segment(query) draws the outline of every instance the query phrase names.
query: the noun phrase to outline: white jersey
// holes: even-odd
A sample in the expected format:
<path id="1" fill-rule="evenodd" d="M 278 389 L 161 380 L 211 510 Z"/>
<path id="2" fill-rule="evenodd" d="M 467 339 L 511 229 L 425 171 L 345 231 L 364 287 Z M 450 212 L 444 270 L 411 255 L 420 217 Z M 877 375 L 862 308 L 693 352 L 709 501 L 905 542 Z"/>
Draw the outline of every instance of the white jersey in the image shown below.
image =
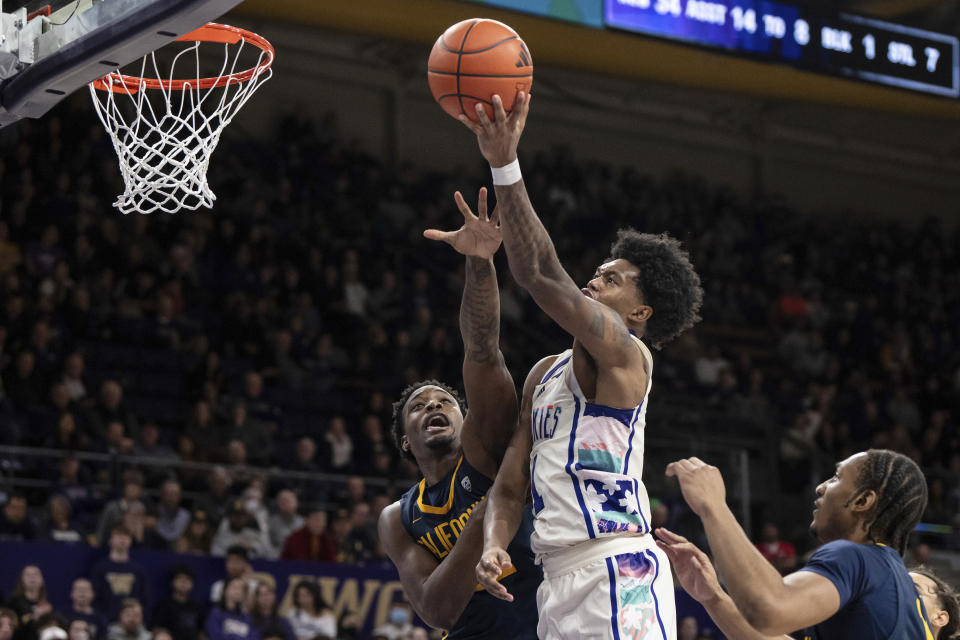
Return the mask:
<path id="1" fill-rule="evenodd" d="M 572 348 L 559 355 L 551 368 L 534 389 L 531 405 L 532 448 L 530 466 L 534 519 L 531 547 L 538 557 L 563 550 L 587 540 L 622 535 L 642 535 L 650 532 L 650 513 L 648 496 L 642 481 L 646 403 L 652 383 L 652 357 L 646 345 L 633 335 L 647 364 L 648 379 L 647 387 L 639 405 L 632 408 L 614 408 L 587 402 L 573 371 Z"/>

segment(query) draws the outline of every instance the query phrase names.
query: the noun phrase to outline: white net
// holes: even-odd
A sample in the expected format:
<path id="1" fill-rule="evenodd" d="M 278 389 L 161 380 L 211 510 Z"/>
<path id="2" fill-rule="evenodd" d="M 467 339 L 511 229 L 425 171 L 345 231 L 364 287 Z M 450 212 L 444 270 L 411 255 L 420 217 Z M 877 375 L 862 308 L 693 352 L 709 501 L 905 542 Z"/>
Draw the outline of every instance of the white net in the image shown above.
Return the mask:
<path id="1" fill-rule="evenodd" d="M 248 37 L 263 39 L 243 31 L 246 35 L 233 42 L 176 42 L 185 47 L 174 56 L 166 74 L 161 74 L 156 52 L 147 54 L 141 62 L 140 77 L 124 76 L 117 71 L 90 85 L 94 105 L 119 157 L 119 165 L 125 189 L 113 204 L 124 214 L 135 212 L 145 214 L 161 211 L 170 213 L 212 206 L 216 197 L 207 182 L 207 168 L 223 130 L 260 85 L 272 76 L 273 49 L 247 43 Z M 224 60 L 218 74 L 201 75 L 201 44 L 208 48 L 224 46 Z M 237 72 L 245 48 L 247 57 L 258 53 L 255 65 Z M 174 80 L 178 66 L 189 66 L 188 80 Z M 207 27 L 234 28 L 211 24 Z"/>

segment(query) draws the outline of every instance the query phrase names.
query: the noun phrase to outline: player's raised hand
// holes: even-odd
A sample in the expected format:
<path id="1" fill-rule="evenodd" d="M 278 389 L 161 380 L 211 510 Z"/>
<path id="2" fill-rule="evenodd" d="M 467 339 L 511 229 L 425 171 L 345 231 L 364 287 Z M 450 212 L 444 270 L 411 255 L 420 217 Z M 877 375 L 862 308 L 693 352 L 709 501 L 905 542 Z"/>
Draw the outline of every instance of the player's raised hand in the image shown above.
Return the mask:
<path id="1" fill-rule="evenodd" d="M 492 595 L 505 601 L 512 602 L 513 598 L 504 585 L 496 580 L 505 572 L 510 570 L 513 566 L 508 553 L 500 547 L 494 547 L 485 550 L 476 568 L 477 582 L 482 586 Z"/>
<path id="2" fill-rule="evenodd" d="M 458 252 L 464 255 L 488 259 L 496 253 L 502 241 L 502 235 L 496 209 L 492 214 L 488 214 L 487 207 L 487 189 L 484 187 L 479 190 L 477 215 L 473 213 L 458 190 L 454 195 L 456 203 L 464 219 L 463 226 L 455 231 L 444 231 L 436 229 L 428 229 L 424 231 L 424 236 L 429 239 L 443 241 L 450 245 Z"/>
<path id="3" fill-rule="evenodd" d="M 720 595 L 721 590 L 715 570 L 708 556 L 687 539 L 664 528 L 658 528 L 654 532 L 659 539 L 655 542 L 666 554 L 681 586 L 689 595 L 699 602 L 707 602 Z"/>
<path id="4" fill-rule="evenodd" d="M 666 475 L 677 477 L 684 499 L 693 511 L 702 518 L 709 514 L 712 510 L 725 504 L 725 488 L 721 472 L 715 467 L 707 464 L 698 458 L 692 457 L 669 463 L 666 469 Z"/>
<path id="5" fill-rule="evenodd" d="M 498 168 L 508 165 L 517 158 L 517 148 L 529 110 L 531 95 L 519 90 L 514 102 L 514 106 L 510 114 L 506 114 L 500 96 L 495 94 L 492 98 L 494 119 L 490 120 L 481 103 L 476 104 L 477 116 L 480 122 L 474 122 L 461 113 L 458 118 L 465 126 L 476 134 L 481 152 L 492 167 Z"/>

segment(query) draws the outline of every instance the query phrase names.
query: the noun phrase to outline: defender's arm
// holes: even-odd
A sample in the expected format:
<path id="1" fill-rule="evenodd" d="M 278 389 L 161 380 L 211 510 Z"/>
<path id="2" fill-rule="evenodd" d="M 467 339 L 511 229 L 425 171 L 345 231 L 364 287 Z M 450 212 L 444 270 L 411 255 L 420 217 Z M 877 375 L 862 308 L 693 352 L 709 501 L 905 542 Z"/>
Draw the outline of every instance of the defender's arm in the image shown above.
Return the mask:
<path id="1" fill-rule="evenodd" d="M 497 209 L 488 215 L 487 188 L 480 188 L 478 197 L 477 214 L 473 213 L 459 192 L 455 192 L 455 201 L 463 217 L 463 226 L 456 231 L 424 230 L 424 237 L 445 242 L 466 257 L 465 278 L 459 321 L 464 348 L 463 376 L 468 408 L 461 434 L 461 442 L 466 458 L 480 471 L 489 477 L 494 477 L 516 424 L 517 412 L 516 390 L 499 348 L 500 316 L 500 299 L 493 257 L 500 246 L 502 238 Z"/>
<path id="2" fill-rule="evenodd" d="M 495 476 L 517 422 L 518 411 L 516 389 L 499 347 L 500 323 L 500 303 L 496 272 L 492 258 L 484 259 L 468 255 L 466 262 L 465 284 L 460 313 L 460 328 L 464 343 L 463 378 L 468 407 L 461 435 L 461 442 L 466 458 L 480 471 L 491 477 Z"/>
<path id="3" fill-rule="evenodd" d="M 837 587 L 827 578 L 808 571 L 798 571 L 784 578 L 760 553 L 747 536 L 726 504 L 723 479 L 718 469 L 694 457 L 668 464 L 666 475 L 678 477 L 684 498 L 691 508 L 702 520 L 718 571 L 733 601 L 753 628 L 767 634 L 783 634 L 814 625 L 827 619 L 838 612 L 841 602 Z"/>
<path id="4" fill-rule="evenodd" d="M 776 635 L 768 635 L 759 631 L 752 627 L 729 596 L 721 590 L 715 599 L 701 602 L 710 617 L 727 638 L 734 640 L 792 640 L 791 636 L 782 634 Z"/>
<path id="5" fill-rule="evenodd" d="M 791 640 L 787 635 L 769 636 L 754 629 L 739 610 L 733 601 L 720 586 L 714 569 L 708 556 L 685 538 L 663 528 L 658 528 L 655 532 L 658 538 L 657 544 L 666 554 L 681 586 L 692 597 L 703 605 L 708 614 L 724 635 L 732 640 Z"/>
<path id="6" fill-rule="evenodd" d="M 704 527 L 720 573 L 734 603 L 753 627 L 766 634 L 779 634 L 788 633 L 817 624 L 833 616 L 840 608 L 840 595 L 835 585 L 826 577 L 807 571 L 799 571 L 782 578 L 779 573 L 758 551 L 737 522 L 734 516 L 725 503 L 703 518 Z"/>
<path id="7" fill-rule="evenodd" d="M 555 360 L 554 355 L 540 361 L 530 372 L 524 386 L 520 420 L 495 481 L 488 495 L 488 515 L 484 523 L 484 543 L 483 556 L 476 568 L 477 579 L 492 595 L 512 602 L 512 597 L 497 579 L 503 572 L 511 567 L 512 563 L 506 550 L 518 530 L 529 491 L 532 438 L 530 427 L 532 398 L 533 390 Z"/>
<path id="8" fill-rule="evenodd" d="M 398 501 L 384 509 L 378 521 L 378 534 L 385 551 L 397 567 L 403 589 L 415 611 L 426 622 L 434 628 L 450 629 L 461 616 L 477 586 L 472 569 L 481 556 L 483 533 L 483 523 L 486 500 L 481 500 L 471 513 L 467 523 L 449 554 L 440 562 L 411 538 L 402 525 L 400 514 L 401 505 Z"/>

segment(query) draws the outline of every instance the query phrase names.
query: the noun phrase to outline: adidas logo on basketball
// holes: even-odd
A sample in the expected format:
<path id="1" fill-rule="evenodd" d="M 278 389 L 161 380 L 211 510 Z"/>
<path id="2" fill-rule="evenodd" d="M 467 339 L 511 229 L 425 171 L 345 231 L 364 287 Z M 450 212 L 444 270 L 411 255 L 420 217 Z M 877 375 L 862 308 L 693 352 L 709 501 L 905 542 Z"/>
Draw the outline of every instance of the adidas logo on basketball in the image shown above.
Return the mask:
<path id="1" fill-rule="evenodd" d="M 521 50 L 519 53 L 519 59 L 515 64 L 516 67 L 519 68 L 526 66 L 530 66 L 530 57 L 529 53 L 526 48 L 525 45 L 521 44 Z"/>
<path id="2" fill-rule="evenodd" d="M 469 491 L 468 492 L 472 490 L 472 484 L 469 478 L 469 476 L 464 476 L 461 481 L 461 484 L 464 489 L 464 490 Z"/>

